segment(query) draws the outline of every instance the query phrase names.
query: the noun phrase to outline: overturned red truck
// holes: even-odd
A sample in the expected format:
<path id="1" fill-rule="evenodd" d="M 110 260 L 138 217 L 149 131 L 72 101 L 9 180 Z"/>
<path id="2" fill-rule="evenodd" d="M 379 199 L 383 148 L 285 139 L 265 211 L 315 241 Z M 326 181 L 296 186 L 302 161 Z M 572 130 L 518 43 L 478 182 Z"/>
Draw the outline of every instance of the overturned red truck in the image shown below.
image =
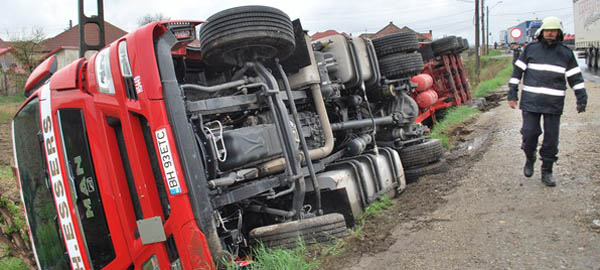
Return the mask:
<path id="1" fill-rule="evenodd" d="M 24 87 L 28 98 L 15 115 L 12 126 L 14 151 L 19 183 L 35 258 L 39 269 L 213 269 L 227 254 L 235 256 L 258 243 L 270 246 L 292 247 L 300 236 L 309 243 L 329 241 L 344 236 L 362 210 L 381 195 L 395 196 L 405 189 L 405 174 L 416 178 L 424 167 L 441 164 L 442 148 L 439 141 L 424 138 L 425 127 L 417 123 L 418 106 L 410 95 L 415 86 L 409 79 L 424 69 L 417 43 L 390 41 L 374 46 L 370 40 L 335 35 L 311 41 L 298 20 L 293 22 L 280 10 L 262 6 L 245 6 L 218 12 L 205 22 L 175 21 L 151 23 L 119 39 L 87 59 L 82 58 L 57 71 L 53 57 L 38 66 Z M 192 46 L 198 38 L 200 47 Z"/>

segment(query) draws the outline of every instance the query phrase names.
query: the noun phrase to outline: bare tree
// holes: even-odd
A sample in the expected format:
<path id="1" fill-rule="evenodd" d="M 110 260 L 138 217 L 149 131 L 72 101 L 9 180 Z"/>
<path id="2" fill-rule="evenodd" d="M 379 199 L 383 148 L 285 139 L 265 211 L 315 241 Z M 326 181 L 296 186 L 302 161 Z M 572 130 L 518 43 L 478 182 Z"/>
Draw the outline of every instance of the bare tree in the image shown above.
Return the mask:
<path id="1" fill-rule="evenodd" d="M 170 20 L 170 17 L 167 16 L 161 13 L 156 13 L 154 14 L 147 14 L 139 18 L 137 22 L 138 22 L 138 26 L 142 26 L 149 23 L 154 22 L 156 22 L 166 20 Z"/>
<path id="2" fill-rule="evenodd" d="M 28 73 L 32 72 L 34 68 L 38 65 L 43 55 L 41 54 L 43 47 L 42 43 L 45 39 L 45 35 L 44 31 L 40 28 L 33 28 L 31 33 L 27 33 L 23 32 L 19 34 L 14 34 L 10 36 L 11 45 L 10 45 L 13 49 L 11 52 L 15 59 Z"/>

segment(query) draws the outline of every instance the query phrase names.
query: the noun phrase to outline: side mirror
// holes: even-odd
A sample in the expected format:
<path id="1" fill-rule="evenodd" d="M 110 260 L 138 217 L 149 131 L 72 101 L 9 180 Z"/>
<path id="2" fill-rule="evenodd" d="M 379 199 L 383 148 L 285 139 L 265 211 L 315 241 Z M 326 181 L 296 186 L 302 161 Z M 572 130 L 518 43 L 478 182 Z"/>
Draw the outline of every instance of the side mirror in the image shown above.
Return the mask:
<path id="1" fill-rule="evenodd" d="M 32 90 L 37 88 L 45 82 L 56 72 L 57 68 L 57 62 L 55 56 L 51 56 L 36 67 L 26 81 L 24 89 L 24 93 L 26 97 L 31 95 Z"/>

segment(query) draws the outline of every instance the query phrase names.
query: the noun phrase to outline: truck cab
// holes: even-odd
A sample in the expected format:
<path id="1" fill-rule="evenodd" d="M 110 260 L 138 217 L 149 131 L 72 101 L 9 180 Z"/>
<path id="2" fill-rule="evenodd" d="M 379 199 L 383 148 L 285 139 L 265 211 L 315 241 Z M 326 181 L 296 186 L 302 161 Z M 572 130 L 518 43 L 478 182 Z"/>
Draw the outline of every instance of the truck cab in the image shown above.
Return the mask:
<path id="1" fill-rule="evenodd" d="M 181 264 L 208 267 L 214 264 L 207 247 L 205 236 L 196 224 L 189 199 L 185 198 L 188 191 L 177 155 L 177 150 L 160 91 L 162 87 L 156 66 L 148 65 L 148 58 L 154 59 L 153 35 L 167 31 L 166 25 L 152 24 L 124 37 L 97 53 L 89 60 L 81 59 L 60 70 L 33 92 L 16 115 L 13 122 L 13 134 L 16 164 L 34 251 L 38 265 L 42 269 L 84 269 L 159 269 L 152 265 L 161 265 L 165 268 L 181 269 Z M 193 28 L 197 23 L 188 21 L 187 26 Z M 186 253 L 182 263 L 180 253 Z"/>

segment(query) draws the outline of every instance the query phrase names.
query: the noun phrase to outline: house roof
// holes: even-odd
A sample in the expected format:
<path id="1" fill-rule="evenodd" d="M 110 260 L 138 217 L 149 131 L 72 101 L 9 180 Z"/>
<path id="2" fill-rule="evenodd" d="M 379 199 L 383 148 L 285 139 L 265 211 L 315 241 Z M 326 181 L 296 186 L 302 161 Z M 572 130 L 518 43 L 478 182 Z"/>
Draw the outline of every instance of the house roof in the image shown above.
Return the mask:
<path id="1" fill-rule="evenodd" d="M 10 51 L 11 49 L 12 51 L 12 47 L 2 47 L 4 48 L 0 48 L 0 56 L 1 56 Z"/>
<path id="2" fill-rule="evenodd" d="M 79 25 L 77 25 L 63 32 L 52 38 L 48 39 L 43 42 L 44 46 L 43 48 L 43 52 L 50 52 L 60 48 L 71 47 L 79 48 Z M 127 34 L 127 32 L 121 29 L 110 23 L 105 21 L 104 23 L 105 33 L 105 40 L 106 44 L 118 39 L 123 36 Z M 97 44 L 99 41 L 96 27 L 85 27 L 85 33 L 86 39 L 89 44 Z"/>
<path id="3" fill-rule="evenodd" d="M 375 33 L 365 33 L 360 35 L 360 37 L 366 38 L 373 39 L 385 36 L 391 34 L 395 33 L 408 32 L 415 32 L 419 41 L 432 40 L 432 34 L 430 33 L 419 33 L 410 28 L 406 26 L 405 26 L 401 28 L 390 22 L 390 23 Z"/>
<path id="4" fill-rule="evenodd" d="M 323 32 L 318 32 L 314 34 L 311 36 L 312 40 L 316 40 L 329 36 L 334 35 L 338 35 L 340 34 L 349 37 L 351 36 L 344 32 L 340 33 L 335 30 L 327 30 Z"/>

